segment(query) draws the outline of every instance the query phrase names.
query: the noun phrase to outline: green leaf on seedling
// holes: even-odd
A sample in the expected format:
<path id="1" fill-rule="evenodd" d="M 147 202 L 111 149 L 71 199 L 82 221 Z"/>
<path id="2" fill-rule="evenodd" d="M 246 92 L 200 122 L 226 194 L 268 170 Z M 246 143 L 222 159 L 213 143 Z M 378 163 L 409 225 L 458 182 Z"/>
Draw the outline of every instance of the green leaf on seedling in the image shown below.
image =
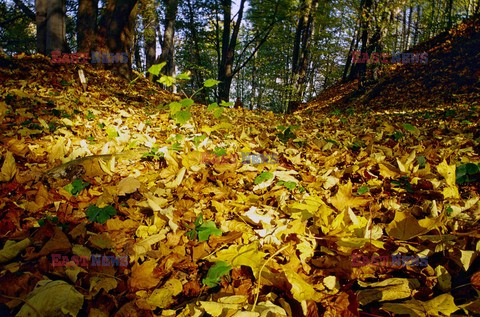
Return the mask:
<path id="1" fill-rule="evenodd" d="M 172 86 L 175 82 L 175 78 L 171 76 L 167 76 L 165 75 L 161 77 L 159 78 L 161 79 L 157 80 L 157 81 L 162 84 L 163 84 L 168 87 Z"/>
<path id="2" fill-rule="evenodd" d="M 208 87 L 206 88 L 212 87 L 219 84 L 220 82 L 220 81 L 213 79 L 207 79 L 204 83 L 204 87 Z"/>
<path id="3" fill-rule="evenodd" d="M 95 119 L 95 116 L 92 111 L 89 110 L 86 116 L 87 121 L 88 120 L 92 120 Z"/>
<path id="4" fill-rule="evenodd" d="M 215 102 L 210 104 L 209 104 L 207 108 L 207 112 L 208 110 L 209 112 L 214 110 L 218 108 L 219 107 L 217 103 Z"/>
<path id="5" fill-rule="evenodd" d="M 223 261 L 218 261 L 220 262 L 217 262 L 208 270 L 207 275 L 202 281 L 203 285 L 205 285 L 209 287 L 213 287 L 217 286 L 220 282 L 222 277 L 226 275 L 230 272 L 232 268 L 227 262 Z"/>
<path id="6" fill-rule="evenodd" d="M 198 232 L 198 238 L 199 242 L 207 241 L 208 240 L 210 235 L 222 236 L 222 231 L 216 227 L 215 223 L 212 221 L 207 221 L 202 224 L 196 228 L 197 234 Z"/>
<path id="7" fill-rule="evenodd" d="M 202 134 L 203 135 L 197 136 L 196 135 L 193 139 L 193 143 L 196 145 L 194 146 L 198 146 L 204 139 L 205 141 L 206 136 Z"/>
<path id="8" fill-rule="evenodd" d="M 190 111 L 186 111 L 182 110 L 183 111 L 179 111 L 175 114 L 175 118 L 177 122 L 183 125 L 184 124 L 190 119 L 192 115 L 191 115 Z"/>
<path id="9" fill-rule="evenodd" d="M 226 154 L 226 149 L 222 148 L 216 147 L 213 152 L 216 156 L 222 156 Z"/>
<path id="10" fill-rule="evenodd" d="M 417 161 L 419 165 L 419 168 L 425 168 L 426 163 L 426 159 L 425 156 L 421 155 L 417 157 Z"/>
<path id="11" fill-rule="evenodd" d="M 257 185 L 274 177 L 273 173 L 267 172 L 263 172 L 255 178 L 254 183 Z"/>
<path id="12" fill-rule="evenodd" d="M 224 108 L 219 108 L 221 107 L 217 108 L 216 108 L 213 113 L 215 118 L 218 118 L 216 119 L 220 118 L 224 110 Z"/>
<path id="13" fill-rule="evenodd" d="M 148 72 L 156 76 L 160 76 L 159 75 L 162 69 L 166 64 L 166 62 L 161 62 L 163 63 L 152 65 L 148 70 Z"/>
<path id="14" fill-rule="evenodd" d="M 399 131 L 396 131 L 393 133 L 393 137 L 395 141 L 397 141 L 403 137 L 404 135 L 403 133 Z"/>
<path id="15" fill-rule="evenodd" d="M 234 103 L 232 102 L 227 102 L 223 100 L 222 100 L 220 104 L 222 107 L 229 107 L 234 105 Z"/>
<path id="16" fill-rule="evenodd" d="M 169 105 L 170 110 L 170 114 L 173 116 L 174 115 L 182 109 L 182 104 L 178 102 L 171 102 Z"/>
<path id="17" fill-rule="evenodd" d="M 190 80 L 191 78 L 188 73 L 182 73 L 178 75 L 177 74 L 176 79 L 183 80 Z"/>
<path id="18" fill-rule="evenodd" d="M 82 190 L 86 188 L 89 184 L 88 182 L 83 182 L 83 180 L 81 179 L 76 178 L 70 183 L 65 186 L 64 187 L 65 190 L 71 194 L 75 196 L 77 196 Z"/>
<path id="19" fill-rule="evenodd" d="M 282 185 L 286 187 L 287 189 L 292 190 L 296 188 L 297 187 L 297 183 L 289 181 L 280 181 L 276 184 L 278 185 Z"/>
<path id="20" fill-rule="evenodd" d="M 473 163 L 467 163 L 466 166 L 466 173 L 470 175 L 471 175 L 475 174 L 479 172 L 479 166 Z"/>
<path id="21" fill-rule="evenodd" d="M 116 215 L 116 211 L 114 207 L 112 206 L 108 206 L 101 208 L 100 208 L 95 205 L 90 205 L 85 212 L 88 220 L 102 224 L 103 224 L 109 219 L 113 216 Z"/>
<path id="22" fill-rule="evenodd" d="M 49 131 L 52 132 L 54 132 L 57 128 L 55 122 L 51 121 L 53 122 L 49 122 L 48 127 L 49 127 Z"/>
<path id="23" fill-rule="evenodd" d="M 185 107 L 192 106 L 190 105 L 194 104 L 194 100 L 190 98 L 185 98 L 180 101 L 180 104 Z"/>
<path id="24" fill-rule="evenodd" d="M 416 127 L 408 123 L 404 123 L 406 124 L 403 124 L 403 128 L 408 131 L 411 132 L 415 132 L 417 130 Z"/>
<path id="25" fill-rule="evenodd" d="M 366 194 L 370 190 L 368 185 L 362 185 L 357 191 L 358 195 L 362 195 Z"/>

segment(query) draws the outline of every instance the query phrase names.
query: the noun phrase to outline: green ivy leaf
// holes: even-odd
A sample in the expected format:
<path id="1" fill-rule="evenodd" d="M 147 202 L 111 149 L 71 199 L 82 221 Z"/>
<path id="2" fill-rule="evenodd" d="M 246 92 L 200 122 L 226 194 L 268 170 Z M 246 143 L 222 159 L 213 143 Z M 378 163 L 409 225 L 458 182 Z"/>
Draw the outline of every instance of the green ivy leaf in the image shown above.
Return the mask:
<path id="1" fill-rule="evenodd" d="M 160 76 L 159 75 L 162 69 L 166 64 L 166 62 L 161 62 L 163 63 L 152 65 L 148 70 L 148 72 L 156 76 Z"/>
<path id="2" fill-rule="evenodd" d="M 190 119 L 192 115 L 191 115 L 190 111 L 178 111 L 175 116 L 176 121 L 181 124 L 183 125 L 184 124 Z"/>
<path id="3" fill-rule="evenodd" d="M 274 177 L 273 173 L 267 172 L 263 172 L 255 178 L 254 183 L 257 185 Z"/>
<path id="4" fill-rule="evenodd" d="M 473 175 L 479 172 L 479 166 L 473 163 L 467 163 L 466 166 L 466 170 L 467 174 L 472 175 Z"/>
<path id="5" fill-rule="evenodd" d="M 216 108 L 213 113 L 215 118 L 218 118 L 216 119 L 220 118 L 223 113 L 224 109 L 225 108 L 219 108 L 221 107 L 217 108 Z"/>
<path id="6" fill-rule="evenodd" d="M 220 104 L 222 107 L 229 107 L 234 105 L 234 103 L 232 102 L 227 102 L 223 100 L 222 100 Z"/>
<path id="7" fill-rule="evenodd" d="M 232 268 L 227 262 L 223 261 L 218 261 L 220 262 L 217 262 L 208 270 L 207 275 L 202 281 L 203 285 L 205 285 L 209 287 L 214 287 L 220 283 L 222 277 L 226 275 L 230 272 Z"/>
<path id="8" fill-rule="evenodd" d="M 112 206 L 108 206 L 101 208 L 100 208 L 95 205 L 90 205 L 85 212 L 88 220 L 102 224 L 103 224 L 112 216 L 116 215 L 116 211 L 114 207 Z"/>
<path id="9" fill-rule="evenodd" d="M 182 104 L 181 104 L 178 102 L 171 102 L 169 105 L 170 113 L 172 116 L 174 115 L 182 109 Z"/>
<path id="10" fill-rule="evenodd" d="M 207 79 L 204 83 L 204 87 L 208 87 L 206 88 L 212 87 L 219 84 L 220 82 L 220 81 L 213 79 Z"/>
<path id="11" fill-rule="evenodd" d="M 208 110 L 209 112 L 214 110 L 218 108 L 219 107 L 217 103 L 215 102 L 210 104 L 209 104 L 207 108 L 207 112 Z"/>
<path id="12" fill-rule="evenodd" d="M 370 190 L 368 185 L 362 185 L 357 191 L 358 195 L 362 195 L 366 194 Z"/>
<path id="13" fill-rule="evenodd" d="M 421 155 L 417 157 L 417 161 L 419 165 L 419 168 L 425 168 L 426 163 L 426 159 L 425 156 Z"/>
<path id="14" fill-rule="evenodd" d="M 183 80 L 190 80 L 191 78 L 188 73 L 182 73 L 178 75 L 177 74 L 176 79 Z"/>
<path id="15" fill-rule="evenodd" d="M 175 82 L 175 78 L 171 76 L 168 76 L 164 75 L 157 81 L 162 84 L 163 84 L 168 87 L 172 86 Z"/>
<path id="16" fill-rule="evenodd" d="M 403 128 L 408 131 L 413 132 L 417 131 L 416 130 L 416 127 L 408 123 L 404 123 L 406 124 L 403 124 Z"/>
<path id="17" fill-rule="evenodd" d="M 202 224 L 196 228 L 198 235 L 199 242 L 207 241 L 208 240 L 210 235 L 222 236 L 222 231 L 216 227 L 215 223 L 212 221 L 207 221 Z"/>
<path id="18" fill-rule="evenodd" d="M 64 186 L 64 189 L 71 194 L 75 196 L 77 196 L 82 190 L 86 188 L 89 184 L 88 182 L 83 182 L 83 180 L 81 179 L 75 178 L 71 183 Z"/>
<path id="19" fill-rule="evenodd" d="M 95 116 L 92 111 L 89 110 L 86 116 L 86 119 L 89 120 L 94 120 L 95 118 Z"/>
<path id="20" fill-rule="evenodd" d="M 184 98 L 186 99 L 182 99 L 180 102 L 181 105 L 185 107 L 187 107 L 193 104 L 194 104 L 194 100 L 190 98 Z"/>
<path id="21" fill-rule="evenodd" d="M 297 184 L 297 183 L 289 181 L 281 181 L 276 184 L 278 185 L 282 185 L 286 187 L 287 189 L 292 190 L 296 188 Z"/>
<path id="22" fill-rule="evenodd" d="M 217 148 L 214 149 L 213 153 L 217 156 L 221 156 L 226 155 L 226 149 L 217 147 Z"/>

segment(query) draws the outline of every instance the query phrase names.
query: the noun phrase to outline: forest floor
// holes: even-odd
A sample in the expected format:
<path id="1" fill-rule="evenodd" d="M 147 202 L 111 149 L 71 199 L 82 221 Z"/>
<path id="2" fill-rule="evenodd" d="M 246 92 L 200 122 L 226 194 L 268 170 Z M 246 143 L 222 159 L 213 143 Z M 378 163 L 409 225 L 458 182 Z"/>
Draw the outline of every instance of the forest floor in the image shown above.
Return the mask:
<path id="1" fill-rule="evenodd" d="M 479 46 L 480 29 L 478 21 L 470 21 L 418 48 L 429 52 L 429 64 L 392 66 L 376 86 L 370 87 L 364 95 L 355 95 L 355 82 L 332 87 L 294 115 L 284 116 L 268 112 L 226 108 L 222 114 L 209 112 L 203 105 L 192 106 L 192 119 L 180 126 L 173 121 L 166 104 L 179 98 L 163 91 L 142 78 L 130 85 L 88 65 L 54 65 L 44 56 L 0 58 L 0 240 L 0 316 L 49 316 L 67 314 L 82 316 L 218 316 L 382 316 L 399 315 L 424 316 L 480 314 L 480 164 L 480 95 Z M 77 70 L 82 67 L 89 82 L 86 92 L 78 80 Z M 244 163 L 241 152 L 259 153 L 261 159 Z"/>

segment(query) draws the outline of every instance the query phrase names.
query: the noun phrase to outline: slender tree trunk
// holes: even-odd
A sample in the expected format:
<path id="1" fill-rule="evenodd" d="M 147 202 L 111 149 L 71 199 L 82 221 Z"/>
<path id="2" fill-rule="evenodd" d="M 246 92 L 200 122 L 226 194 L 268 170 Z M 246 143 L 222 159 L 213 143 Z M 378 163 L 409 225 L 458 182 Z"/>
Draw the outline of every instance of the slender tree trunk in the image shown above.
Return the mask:
<path id="1" fill-rule="evenodd" d="M 178 4 L 178 0 L 164 0 L 166 7 L 165 25 L 164 34 L 164 38 L 162 44 L 162 52 L 160 58 L 160 62 L 166 62 L 165 74 L 172 77 L 175 73 L 174 52 L 175 25 L 176 18 L 177 14 Z"/>
<path id="2" fill-rule="evenodd" d="M 144 52 L 146 59 L 146 70 L 155 63 L 156 56 L 157 32 L 157 27 L 159 24 L 157 13 L 155 9 L 155 4 L 153 0 L 143 0 L 139 3 L 142 5 L 142 21 L 144 28 L 143 36 L 145 45 L 144 46 Z"/>
<path id="3" fill-rule="evenodd" d="M 297 24 L 293 51 L 292 56 L 292 93 L 287 111 L 288 112 L 292 111 L 291 106 L 303 100 L 305 89 L 305 79 L 306 69 L 308 64 L 310 41 L 313 31 L 313 19 L 318 4 L 318 0 L 302 0 L 300 10 L 300 15 Z"/>
<path id="4" fill-rule="evenodd" d="M 98 0 L 79 0 L 78 4 L 77 23 L 77 39 L 78 47 L 77 52 L 88 53 L 95 48 L 97 18 L 98 4 Z"/>
<path id="5" fill-rule="evenodd" d="M 137 32 L 135 32 L 134 47 L 134 51 L 135 63 L 136 67 L 139 72 L 143 72 L 144 69 L 143 68 L 140 51 L 141 49 L 139 40 L 139 36 Z"/>
<path id="6" fill-rule="evenodd" d="M 372 4 L 372 0 L 365 0 L 361 11 L 362 13 L 362 25 L 361 30 L 362 28 L 361 43 L 362 43 L 361 50 L 362 57 L 367 51 L 368 31 L 370 19 L 370 13 Z M 364 89 L 366 82 L 366 63 L 359 63 L 357 68 L 360 80 L 359 85 L 360 90 Z"/>
<path id="7" fill-rule="evenodd" d="M 358 33 L 359 29 L 357 28 L 355 31 L 353 36 L 351 42 L 347 58 L 342 77 L 342 81 L 345 82 L 346 82 L 348 73 L 351 65 L 352 55 L 352 51 L 356 50 L 358 46 Z M 354 67 L 355 67 L 355 65 L 351 66 Z"/>
<path id="8" fill-rule="evenodd" d="M 232 0 L 221 0 L 224 16 L 223 22 L 224 26 L 222 36 L 222 49 L 221 60 L 218 75 L 218 80 L 221 82 L 218 87 L 219 91 L 219 101 L 223 100 L 228 101 L 230 94 L 230 90 L 234 74 L 233 69 L 233 65 L 236 45 L 241 23 L 243 18 L 243 13 L 245 2 L 247 0 L 240 0 L 240 4 L 237 18 L 230 36 L 231 27 L 230 26 L 232 22 L 231 17 L 231 10 Z"/>
<path id="9" fill-rule="evenodd" d="M 257 89 L 256 72 L 256 61 L 257 53 L 255 53 L 253 58 L 252 61 L 252 74 L 251 79 L 252 77 L 251 85 L 252 89 L 251 90 L 251 95 L 249 109 L 252 110 L 253 110 L 255 102 L 256 93 Z"/>
<path id="10" fill-rule="evenodd" d="M 192 64 L 197 65 L 202 65 L 201 57 L 200 52 L 199 40 L 197 28 L 195 24 L 195 13 L 193 4 L 192 0 L 187 0 L 186 4 L 188 9 L 187 15 L 188 19 L 188 23 L 187 27 L 189 31 L 190 35 L 190 42 L 193 48 L 193 54 L 190 54 L 192 59 Z M 203 85 L 204 80 L 202 72 L 197 69 L 193 69 L 193 78 L 195 85 L 195 89 L 200 89 Z M 201 90 L 199 94 L 199 99 L 204 102 L 206 101 L 205 90 Z"/>
<path id="11" fill-rule="evenodd" d="M 406 48 L 407 50 L 410 46 L 411 40 L 410 42 L 411 32 L 412 21 L 413 11 L 413 7 L 411 6 L 409 6 L 409 12 L 407 26 L 406 43 Z"/>
<path id="12" fill-rule="evenodd" d="M 453 0 L 448 0 L 446 9 L 447 13 L 447 23 L 446 30 L 450 30 L 451 29 L 453 24 L 452 17 L 453 4 Z"/>
<path id="13" fill-rule="evenodd" d="M 421 18 L 421 6 L 419 5 L 417 5 L 416 10 L 416 20 L 414 26 L 413 41 L 413 45 L 416 45 L 418 41 L 419 35 L 419 25 Z"/>

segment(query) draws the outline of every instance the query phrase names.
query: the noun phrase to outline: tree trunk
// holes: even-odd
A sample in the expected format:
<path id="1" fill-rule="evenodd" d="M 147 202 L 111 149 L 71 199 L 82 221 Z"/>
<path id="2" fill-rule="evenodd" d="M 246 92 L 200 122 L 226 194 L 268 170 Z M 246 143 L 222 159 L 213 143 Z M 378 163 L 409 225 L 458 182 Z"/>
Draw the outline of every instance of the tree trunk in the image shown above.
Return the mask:
<path id="1" fill-rule="evenodd" d="M 413 45 L 416 45 L 418 41 L 419 28 L 419 24 L 421 19 L 421 6 L 419 5 L 417 5 L 416 10 L 417 11 L 416 20 L 414 26 L 413 43 Z"/>
<path id="2" fill-rule="evenodd" d="M 153 0 L 144 0 L 139 3 L 142 5 L 142 20 L 144 28 L 143 36 L 145 45 L 144 47 L 144 51 L 146 59 L 146 70 L 155 63 L 156 55 L 156 45 L 157 35 L 156 28 L 159 23 L 157 13 L 155 9 L 155 4 Z"/>
<path id="3" fill-rule="evenodd" d="M 36 40 L 37 48 L 38 53 L 45 55 L 47 55 L 46 48 L 47 26 L 47 9 L 48 5 L 47 0 L 36 0 L 35 4 L 36 8 L 36 22 L 37 36 Z"/>
<path id="4" fill-rule="evenodd" d="M 109 0 L 107 4 L 104 15 L 101 18 L 97 41 L 97 45 L 111 53 L 125 53 L 130 56 L 131 55 L 132 43 L 134 35 L 134 20 L 135 20 L 137 0 L 121 0 L 115 1 Z M 121 63 L 105 64 L 105 67 L 112 70 L 116 74 L 127 79 L 131 79 L 132 75 L 131 70 L 132 61 L 129 57 L 128 63 Z"/>
<path id="5" fill-rule="evenodd" d="M 452 27 L 453 23 L 452 18 L 453 0 L 448 0 L 446 9 L 447 17 L 448 18 L 447 23 L 446 30 L 450 30 Z"/>
<path id="6" fill-rule="evenodd" d="M 346 63 L 344 69 L 342 76 L 342 81 L 345 82 L 346 82 L 348 73 L 351 65 L 352 53 L 352 51 L 356 50 L 358 46 L 358 29 L 355 29 L 354 35 L 353 35 L 349 50 L 347 57 Z M 352 66 L 352 68 L 356 66 L 356 64 Z"/>
<path id="7" fill-rule="evenodd" d="M 218 87 L 218 101 L 224 100 L 228 102 L 230 95 L 230 90 L 234 74 L 233 71 L 233 64 L 236 44 L 240 27 L 243 17 L 243 13 L 245 2 L 247 0 L 240 0 L 240 5 L 238 13 L 238 17 L 231 34 L 230 35 L 232 19 L 231 18 L 231 10 L 232 0 L 222 0 L 221 3 L 223 10 L 223 16 L 224 14 L 223 23 L 222 42 L 221 59 L 218 74 L 218 80 L 221 82 Z"/>
<path id="8" fill-rule="evenodd" d="M 166 62 L 165 70 L 165 74 L 172 77 L 175 73 L 174 50 L 175 22 L 177 13 L 178 5 L 178 0 L 164 0 L 166 7 L 164 38 L 162 42 L 162 52 L 160 58 L 160 62 Z"/>
<path id="9" fill-rule="evenodd" d="M 298 18 L 292 57 L 292 93 L 290 101 L 302 101 L 305 90 L 305 76 L 309 57 L 310 39 L 313 32 L 313 19 L 318 4 L 318 0 L 302 0 L 299 19 Z M 292 109 L 287 109 L 288 113 Z"/>
<path id="10" fill-rule="evenodd" d="M 198 32 L 195 23 L 195 16 L 194 7 L 191 0 L 187 0 L 187 4 L 188 12 L 187 11 L 188 22 L 187 27 L 189 31 L 190 39 L 191 44 L 193 48 L 193 54 L 190 54 L 192 59 L 192 65 L 202 65 L 201 57 L 200 52 Z M 192 72 L 193 78 L 194 84 L 195 82 L 196 89 L 200 89 L 203 85 L 204 80 L 202 72 L 195 68 Z M 206 102 L 206 95 L 204 90 L 199 91 L 199 98 L 202 102 Z"/>
<path id="11" fill-rule="evenodd" d="M 78 45 L 77 52 L 88 53 L 95 48 L 97 18 L 98 4 L 98 0 L 79 0 L 77 18 L 77 41 Z"/>

